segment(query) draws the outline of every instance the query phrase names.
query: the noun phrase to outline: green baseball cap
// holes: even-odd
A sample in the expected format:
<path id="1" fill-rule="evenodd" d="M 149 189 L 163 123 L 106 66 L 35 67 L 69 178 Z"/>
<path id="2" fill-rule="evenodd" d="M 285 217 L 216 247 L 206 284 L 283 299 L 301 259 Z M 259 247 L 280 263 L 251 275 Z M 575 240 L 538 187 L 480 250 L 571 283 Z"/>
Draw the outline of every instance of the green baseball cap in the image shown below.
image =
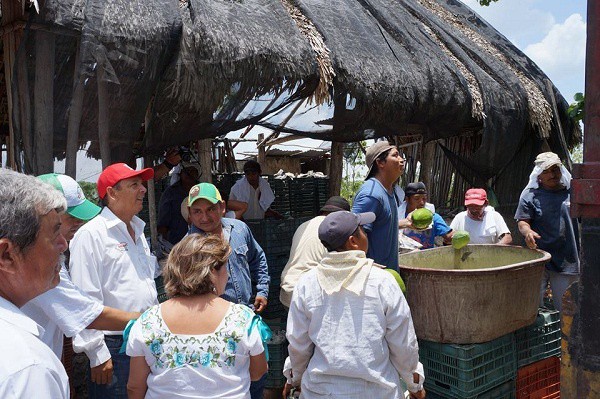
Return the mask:
<path id="1" fill-rule="evenodd" d="M 67 175 L 52 173 L 38 176 L 39 179 L 51 185 L 63 194 L 67 201 L 67 213 L 71 216 L 78 219 L 86 221 L 90 220 L 100 213 L 101 208 L 85 198 L 83 191 L 79 184 L 73 179 Z"/>
<path id="2" fill-rule="evenodd" d="M 191 206 L 196 200 L 200 199 L 204 199 L 214 204 L 222 202 L 222 198 L 219 191 L 213 184 L 209 183 L 201 183 L 192 187 L 189 192 L 188 199 L 188 206 Z"/>

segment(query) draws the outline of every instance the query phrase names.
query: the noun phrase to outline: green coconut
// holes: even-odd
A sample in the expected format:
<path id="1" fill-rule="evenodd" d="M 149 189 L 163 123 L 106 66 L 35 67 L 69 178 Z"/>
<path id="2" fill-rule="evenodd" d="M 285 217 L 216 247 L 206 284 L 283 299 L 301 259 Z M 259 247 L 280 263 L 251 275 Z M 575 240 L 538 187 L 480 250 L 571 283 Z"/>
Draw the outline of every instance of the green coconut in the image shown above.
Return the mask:
<path id="1" fill-rule="evenodd" d="M 395 270 L 386 268 L 387 269 L 383 269 L 388 272 L 394 277 L 402 292 L 404 295 L 406 292 L 406 287 L 404 282 L 399 273 L 396 271 Z"/>
<path id="2" fill-rule="evenodd" d="M 460 249 L 464 247 L 469 244 L 470 240 L 470 236 L 468 232 L 464 231 L 455 231 L 452 238 L 452 246 L 456 249 Z"/>
<path id="3" fill-rule="evenodd" d="M 433 220 L 433 213 L 428 209 L 424 208 L 420 208 L 411 213 L 412 222 L 413 226 L 417 229 L 425 229 L 429 227 Z"/>

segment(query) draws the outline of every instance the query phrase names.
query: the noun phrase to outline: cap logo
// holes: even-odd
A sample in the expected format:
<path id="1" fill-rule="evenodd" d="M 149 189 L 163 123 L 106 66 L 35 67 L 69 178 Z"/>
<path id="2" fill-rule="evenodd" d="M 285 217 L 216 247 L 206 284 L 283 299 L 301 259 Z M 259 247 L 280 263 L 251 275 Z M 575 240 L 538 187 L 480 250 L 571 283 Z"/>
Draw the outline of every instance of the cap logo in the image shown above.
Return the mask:
<path id="1" fill-rule="evenodd" d="M 85 199 L 83 192 L 80 186 L 78 185 L 76 189 L 76 193 L 77 199 L 81 200 Z"/>
<path id="2" fill-rule="evenodd" d="M 191 198 L 195 196 L 199 193 L 200 189 L 198 186 L 193 186 L 189 193 L 189 197 Z"/>

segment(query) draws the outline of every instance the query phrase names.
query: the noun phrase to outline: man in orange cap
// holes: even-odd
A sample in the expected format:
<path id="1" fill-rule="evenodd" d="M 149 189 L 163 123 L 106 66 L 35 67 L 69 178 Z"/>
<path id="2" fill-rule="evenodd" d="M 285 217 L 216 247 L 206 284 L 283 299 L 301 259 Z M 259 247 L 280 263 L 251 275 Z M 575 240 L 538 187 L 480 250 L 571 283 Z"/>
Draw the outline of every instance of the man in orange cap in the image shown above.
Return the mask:
<path id="1" fill-rule="evenodd" d="M 486 190 L 479 188 L 473 188 L 466 191 L 464 204 L 467 210 L 456 215 L 452 221 L 450 227 L 455 231 L 462 230 L 468 232 L 470 237 L 470 243 L 475 244 L 497 244 L 508 245 L 512 243 L 512 236 L 502 216 L 491 207 L 489 205 Z"/>
<path id="2" fill-rule="evenodd" d="M 135 170 L 122 162 L 108 166 L 99 177 L 97 185 L 99 196 L 104 206 L 99 215 L 80 228 L 71 242 L 70 268 L 73 282 L 91 296 L 97 299 L 104 305 L 132 312 L 141 312 L 158 303 L 154 280 L 159 270 L 156 258 L 152 255 L 144 233 L 145 223 L 135 215 L 141 211 L 146 190 L 143 183 L 153 177 L 154 173 L 150 168 Z M 118 354 L 123 341 L 122 331 L 107 331 L 87 330 L 75 337 L 73 345 L 76 352 L 85 352 L 90 360 L 91 370 L 89 392 L 91 398 L 127 398 L 126 388 L 129 372 L 129 358 L 124 354 Z"/>

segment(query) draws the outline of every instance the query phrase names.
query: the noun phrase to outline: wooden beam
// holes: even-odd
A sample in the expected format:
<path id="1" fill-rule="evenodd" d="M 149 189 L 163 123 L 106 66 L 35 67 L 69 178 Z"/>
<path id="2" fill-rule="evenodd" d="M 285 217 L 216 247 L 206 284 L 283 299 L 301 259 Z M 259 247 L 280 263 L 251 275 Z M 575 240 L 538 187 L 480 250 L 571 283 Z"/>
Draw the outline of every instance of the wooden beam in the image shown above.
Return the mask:
<path id="1" fill-rule="evenodd" d="M 16 50 L 18 43 L 19 34 L 13 30 L 2 34 L 3 46 L 4 64 L 5 84 L 7 99 L 7 106 L 9 133 L 6 144 L 7 152 L 7 166 L 16 171 L 15 142 L 14 127 L 13 123 L 14 107 L 14 102 L 12 90 L 13 80 L 13 71 L 15 66 L 16 56 Z M 13 24 L 16 17 L 20 14 L 20 9 L 17 13 L 18 6 L 17 2 L 10 0 L 2 0 L 1 4 L 2 16 L 2 21 L 9 21 L 8 24 Z M 2 29 L 6 28 L 3 25 Z"/>
<path id="2" fill-rule="evenodd" d="M 78 39 L 75 63 L 73 85 L 73 94 L 69 109 L 67 135 L 66 148 L 65 174 L 71 176 L 74 180 L 76 177 L 76 171 L 77 165 L 76 160 L 79 147 L 79 132 L 82 115 L 84 86 L 80 79 L 79 71 L 80 57 L 80 42 Z"/>
<path id="3" fill-rule="evenodd" d="M 270 146 L 271 146 L 284 143 L 290 141 L 291 141 L 303 138 L 302 137 L 294 135 L 292 135 L 288 136 L 275 138 L 271 140 L 266 144 Z"/>
<path id="4" fill-rule="evenodd" d="M 262 133 L 258 134 L 257 145 L 257 152 L 258 150 L 257 158 L 257 162 L 264 168 L 266 164 L 266 153 L 264 143 L 263 145 L 259 144 L 258 143 L 263 143 L 264 141 L 264 135 L 265 134 Z"/>
<path id="5" fill-rule="evenodd" d="M 27 74 L 28 68 L 28 60 L 25 51 L 16 51 L 17 77 L 17 98 L 19 105 L 19 125 L 22 143 L 22 148 L 24 155 L 24 163 L 20 168 L 23 173 L 34 173 L 35 161 L 33 154 L 33 137 L 31 123 L 31 114 L 32 114 L 30 97 L 29 82 Z M 14 140 L 12 144 L 16 149 Z"/>
<path id="6" fill-rule="evenodd" d="M 259 145 L 265 145 L 269 140 L 277 138 L 280 133 L 282 128 L 286 126 L 286 125 L 293 116 L 298 110 L 305 100 L 300 100 L 289 113 L 286 117 L 273 132 L 272 134 L 271 134 L 262 142 L 259 141 Z"/>
<path id="7" fill-rule="evenodd" d="M 330 174 L 329 172 L 329 196 L 339 196 L 341 191 L 341 186 L 343 167 L 343 159 L 344 143 L 340 142 L 332 142 L 331 147 Z"/>
<path id="8" fill-rule="evenodd" d="M 267 112 L 273 105 L 279 97 L 280 93 L 281 94 L 281 91 L 275 94 L 273 98 L 266 107 L 264 112 Z M 242 139 L 256 126 L 254 125 L 249 125 L 245 130 L 240 136 L 239 138 Z M 235 142 L 232 147 L 232 149 L 236 149 L 235 148 L 239 143 L 240 142 Z"/>
<path id="9" fill-rule="evenodd" d="M 207 139 L 198 140 L 198 149 L 200 169 L 200 176 L 199 178 L 201 182 L 205 182 L 212 183 L 212 139 L 209 138 Z"/>
<path id="10" fill-rule="evenodd" d="M 149 218 L 151 237 L 151 249 L 154 250 L 158 249 L 157 217 L 156 200 L 156 192 L 154 178 L 147 181 L 148 192 L 147 190 L 148 198 L 148 202 Z M 151 157 L 145 155 L 144 160 L 144 167 L 153 168 L 153 161 Z"/>
<path id="11" fill-rule="evenodd" d="M 430 141 L 422 147 L 422 152 L 420 170 L 419 181 L 424 183 L 428 190 L 431 190 L 432 174 L 432 170 L 435 159 L 436 141 Z"/>
<path id="12" fill-rule="evenodd" d="M 55 39 L 54 34 L 43 31 L 37 31 L 35 34 L 35 70 L 34 103 L 34 139 L 33 143 L 34 155 L 36 162 L 35 174 L 40 174 L 53 172 L 53 162 L 54 158 L 53 153 L 54 122 L 53 118 L 54 106 L 53 98 L 54 92 Z"/>
<path id="13" fill-rule="evenodd" d="M 109 112 L 108 111 L 108 81 L 105 80 L 104 73 L 104 65 L 98 65 L 97 70 L 98 108 L 98 133 L 100 153 L 103 169 L 111 164 L 110 141 Z"/>

